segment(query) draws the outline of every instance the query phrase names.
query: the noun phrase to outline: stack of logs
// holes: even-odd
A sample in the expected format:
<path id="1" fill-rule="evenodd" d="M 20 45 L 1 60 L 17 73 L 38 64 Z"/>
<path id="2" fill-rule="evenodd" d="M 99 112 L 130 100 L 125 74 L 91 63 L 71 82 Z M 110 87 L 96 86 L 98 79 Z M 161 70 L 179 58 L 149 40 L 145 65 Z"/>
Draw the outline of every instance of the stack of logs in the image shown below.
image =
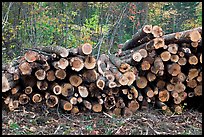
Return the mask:
<path id="1" fill-rule="evenodd" d="M 2 94 L 3 102 L 12 111 L 21 105 L 25 105 L 29 103 L 42 103 L 51 108 L 59 106 L 64 110 L 73 114 L 83 111 L 89 110 L 95 112 L 100 112 L 105 111 L 120 116 L 130 116 L 140 108 L 147 108 L 150 104 L 166 112 L 171 112 L 182 113 L 183 105 L 186 99 L 202 95 L 202 36 L 202 27 L 197 28 L 190 30 L 165 35 L 160 26 L 145 25 L 131 39 L 120 45 L 117 53 L 109 55 L 102 54 L 97 61 L 92 54 L 92 45 L 86 43 L 76 48 L 68 49 L 60 46 L 50 47 L 35 47 L 26 50 L 25 54 L 14 61 L 11 64 L 2 66 Z"/>

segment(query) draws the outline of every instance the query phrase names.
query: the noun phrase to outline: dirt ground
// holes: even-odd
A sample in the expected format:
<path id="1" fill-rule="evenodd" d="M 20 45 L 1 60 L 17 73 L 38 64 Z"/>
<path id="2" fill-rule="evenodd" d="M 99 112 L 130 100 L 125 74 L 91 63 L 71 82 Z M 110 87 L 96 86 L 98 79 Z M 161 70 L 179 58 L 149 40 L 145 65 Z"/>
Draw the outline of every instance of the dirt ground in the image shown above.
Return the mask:
<path id="1" fill-rule="evenodd" d="M 202 113 L 194 110 L 185 110 L 182 114 L 178 115 L 174 114 L 170 115 L 166 115 L 155 109 L 151 109 L 139 110 L 132 116 L 127 118 L 122 117 L 118 118 L 111 116 L 106 113 L 91 113 L 91 112 L 75 114 L 75 115 L 62 112 L 62 111 L 56 108 L 50 109 L 48 110 L 43 107 L 41 107 L 34 105 L 29 105 L 31 106 L 21 107 L 13 112 L 7 112 L 4 108 L 2 111 L 2 134 L 5 135 L 55 135 L 53 134 L 62 135 L 125 135 L 158 135 L 162 134 L 169 135 L 202 135 Z"/>

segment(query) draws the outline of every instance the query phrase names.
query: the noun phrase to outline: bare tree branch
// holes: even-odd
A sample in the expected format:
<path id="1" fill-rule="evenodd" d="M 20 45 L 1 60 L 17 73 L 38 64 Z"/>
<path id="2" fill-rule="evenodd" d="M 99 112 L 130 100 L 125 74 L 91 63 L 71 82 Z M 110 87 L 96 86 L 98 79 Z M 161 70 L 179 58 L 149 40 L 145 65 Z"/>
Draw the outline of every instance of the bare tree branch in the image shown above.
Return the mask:
<path id="1" fill-rule="evenodd" d="M 13 4 L 13 2 L 10 2 L 9 5 L 8 9 L 3 19 L 2 20 L 2 30 L 3 30 L 8 20 L 8 16 L 10 9 Z"/>
<path id="2" fill-rule="evenodd" d="M 116 25 L 114 30 L 113 33 L 112 38 L 111 38 L 108 52 L 109 56 L 111 54 L 110 50 L 111 50 L 113 43 L 115 35 L 115 34 L 117 30 L 120 25 L 120 22 L 123 17 L 124 14 L 127 8 L 129 3 L 127 3 L 124 7 L 124 9 L 122 13 L 120 15 L 116 23 L 118 24 Z"/>
<path id="3" fill-rule="evenodd" d="M 105 34 L 104 36 L 104 32 L 103 34 L 101 30 L 100 36 L 101 34 L 101 38 L 100 38 L 98 43 L 97 43 L 96 47 L 99 46 L 98 48 L 97 59 L 98 60 L 100 53 L 101 45 L 103 41 Z M 106 21 L 106 25 L 108 22 L 110 14 L 108 14 L 111 8 L 111 5 L 110 5 L 108 10 L 106 14 L 107 14 Z M 110 31 L 109 29 L 108 33 Z"/>

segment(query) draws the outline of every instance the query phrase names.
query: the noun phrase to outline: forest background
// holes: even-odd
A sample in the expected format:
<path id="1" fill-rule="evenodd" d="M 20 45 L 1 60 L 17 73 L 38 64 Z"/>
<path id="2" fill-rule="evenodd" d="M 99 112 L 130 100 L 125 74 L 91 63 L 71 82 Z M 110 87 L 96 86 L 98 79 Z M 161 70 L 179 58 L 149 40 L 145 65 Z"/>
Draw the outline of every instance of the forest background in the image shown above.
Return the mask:
<path id="1" fill-rule="evenodd" d="M 118 45 L 132 38 L 132 35 L 136 33 L 142 26 L 148 24 L 161 26 L 165 34 L 189 29 L 201 26 L 202 22 L 202 2 L 2 2 L 2 59 L 3 63 L 8 62 L 22 54 L 24 48 L 31 48 L 34 46 L 55 46 L 57 45 L 69 48 L 78 46 L 86 42 L 91 43 L 94 49 L 92 54 L 96 55 L 100 53 L 116 52 Z"/>

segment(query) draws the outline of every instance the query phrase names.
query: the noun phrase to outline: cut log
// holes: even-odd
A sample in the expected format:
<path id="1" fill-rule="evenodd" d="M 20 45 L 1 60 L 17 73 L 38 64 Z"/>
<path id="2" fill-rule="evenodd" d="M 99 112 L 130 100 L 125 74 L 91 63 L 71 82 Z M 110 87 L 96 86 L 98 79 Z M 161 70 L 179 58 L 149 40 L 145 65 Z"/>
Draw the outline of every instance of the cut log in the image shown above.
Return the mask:
<path id="1" fill-rule="evenodd" d="M 198 69 L 193 68 L 189 70 L 188 75 L 186 80 L 188 83 L 188 81 L 193 79 L 197 77 L 199 73 Z"/>
<path id="2" fill-rule="evenodd" d="M 199 83 L 203 82 L 202 81 L 202 72 L 200 72 L 199 77 L 198 75 L 196 79 L 198 82 Z"/>
<path id="3" fill-rule="evenodd" d="M 186 75 L 185 74 L 181 72 L 182 73 L 177 74 L 179 75 L 177 76 L 180 82 L 184 82 L 186 79 Z"/>
<path id="4" fill-rule="evenodd" d="M 175 63 L 178 62 L 179 58 L 179 56 L 177 55 L 171 55 L 171 56 L 170 60 Z"/>
<path id="5" fill-rule="evenodd" d="M 89 70 L 85 70 L 82 75 L 83 79 L 83 81 L 88 82 L 89 83 L 94 82 L 98 79 L 98 75 L 99 75 L 96 71 L 95 69 L 91 69 Z"/>
<path id="6" fill-rule="evenodd" d="M 127 96 L 128 99 L 131 100 L 133 99 L 133 95 L 130 93 L 128 93 Z"/>
<path id="7" fill-rule="evenodd" d="M 198 64 L 198 59 L 195 55 L 191 55 L 193 56 L 190 56 L 188 60 L 189 64 L 194 65 Z"/>
<path id="8" fill-rule="evenodd" d="M 43 70 L 47 72 L 49 69 L 50 71 L 50 66 L 48 62 L 46 60 L 46 63 L 42 65 Z"/>
<path id="9" fill-rule="evenodd" d="M 93 109 L 92 108 L 92 105 L 89 101 L 85 100 L 83 100 L 83 104 L 85 107 L 86 108 L 89 110 Z"/>
<path id="10" fill-rule="evenodd" d="M 181 51 L 179 53 L 178 51 L 178 55 L 181 57 L 184 57 L 185 55 L 185 53 Z"/>
<path id="11" fill-rule="evenodd" d="M 153 89 L 154 95 L 158 95 L 159 93 L 159 88 L 158 87 L 154 87 L 154 91 Z"/>
<path id="12" fill-rule="evenodd" d="M 171 96 L 174 98 L 178 98 L 179 97 L 179 93 L 177 91 L 173 90 L 172 92 L 171 90 Z"/>
<path id="13" fill-rule="evenodd" d="M 104 74 L 106 79 L 110 81 L 114 81 L 115 79 L 115 77 L 111 71 L 107 70 Z"/>
<path id="14" fill-rule="evenodd" d="M 75 114 L 79 113 L 79 109 L 78 106 L 73 106 L 72 111 L 71 109 L 71 114 Z"/>
<path id="15" fill-rule="evenodd" d="M 24 59 L 29 62 L 33 62 L 37 60 L 38 60 L 40 55 L 36 52 L 31 50 L 27 50 L 29 51 L 26 51 L 24 55 Z"/>
<path id="16" fill-rule="evenodd" d="M 201 37 L 202 31 L 202 27 L 197 27 L 199 28 L 195 28 L 190 30 L 179 32 L 168 34 L 164 35 L 163 38 L 165 39 L 165 43 L 167 44 L 172 43 L 176 43 L 191 42 L 197 42 Z"/>
<path id="17" fill-rule="evenodd" d="M 194 87 L 194 92 L 195 96 L 202 96 L 202 85 L 198 85 L 195 89 Z"/>
<path id="18" fill-rule="evenodd" d="M 106 87 L 112 88 L 110 89 L 117 87 L 117 86 L 116 82 L 110 81 L 108 81 L 105 83 Z"/>
<path id="19" fill-rule="evenodd" d="M 142 44 L 142 43 L 138 41 L 143 38 L 148 35 L 148 34 L 152 32 L 152 25 L 145 25 L 143 28 L 139 29 L 137 33 L 135 34 L 134 35 L 132 39 L 124 43 L 122 49 L 123 50 L 131 49 L 132 48 L 136 46 L 134 45 L 138 45 Z M 146 40 L 145 42 L 147 42 Z"/>
<path id="20" fill-rule="evenodd" d="M 156 75 L 150 72 L 148 72 L 147 75 L 147 80 L 150 82 L 154 81 L 156 79 Z"/>
<path id="21" fill-rule="evenodd" d="M 200 63 L 202 64 L 202 52 L 199 58 Z"/>
<path id="22" fill-rule="evenodd" d="M 169 51 L 165 51 L 161 53 L 160 56 L 163 62 L 164 61 L 169 61 L 171 57 L 171 53 Z"/>
<path id="23" fill-rule="evenodd" d="M 103 76 L 99 76 L 99 77 L 96 83 L 97 87 L 102 90 L 104 89 L 106 80 Z"/>
<path id="24" fill-rule="evenodd" d="M 156 37 L 162 37 L 164 34 L 162 28 L 158 26 L 153 26 L 152 31 L 153 36 Z"/>
<path id="25" fill-rule="evenodd" d="M 130 71 L 130 65 L 120 60 L 121 59 L 117 57 L 113 54 L 112 54 L 110 55 L 109 56 L 110 61 L 114 64 L 112 65 L 114 65 L 123 73 L 128 71 L 129 69 Z"/>
<path id="26" fill-rule="evenodd" d="M 5 74 L 3 74 L 2 79 L 2 92 L 6 92 L 15 87 L 17 83 L 17 81 L 10 80 L 12 76 L 12 75 L 9 76 Z"/>
<path id="27" fill-rule="evenodd" d="M 40 69 L 36 71 L 35 74 L 36 78 L 39 80 L 44 80 L 46 76 L 46 72 L 42 69 Z"/>
<path id="28" fill-rule="evenodd" d="M 106 70 L 106 65 L 105 61 L 109 59 L 108 58 L 106 54 L 101 54 L 97 62 L 98 73 L 99 72 L 102 76 L 106 75 L 103 73 L 105 73 L 107 69 Z"/>
<path id="29" fill-rule="evenodd" d="M 56 78 L 60 79 L 61 80 L 65 79 L 66 75 L 66 71 L 62 69 L 59 69 L 55 71 L 55 74 Z"/>
<path id="30" fill-rule="evenodd" d="M 78 93 L 74 93 L 74 97 L 78 98 L 79 94 Z M 77 98 L 77 100 L 78 100 L 78 99 Z"/>
<path id="31" fill-rule="evenodd" d="M 37 88 L 40 90 L 46 90 L 48 87 L 48 82 L 44 80 L 45 81 L 37 81 Z"/>
<path id="32" fill-rule="evenodd" d="M 183 48 L 182 46 L 180 50 L 186 54 L 184 55 L 190 56 L 191 54 L 191 49 L 187 47 L 189 47 L 190 46 L 186 47 L 184 46 Z M 183 42 L 183 44 L 184 44 L 184 43 Z"/>
<path id="33" fill-rule="evenodd" d="M 58 61 L 54 61 L 53 63 L 52 61 L 52 67 L 53 65 L 55 69 L 60 69 L 58 65 L 59 65 L 59 62 Z"/>
<path id="34" fill-rule="evenodd" d="M 51 87 L 54 94 L 56 95 L 60 95 L 62 91 L 62 87 L 56 83 L 54 83 Z"/>
<path id="35" fill-rule="evenodd" d="M 134 94 L 133 95 L 134 100 L 135 99 L 138 98 L 138 91 L 135 87 L 131 85 L 130 88 L 130 93 Z"/>
<path id="36" fill-rule="evenodd" d="M 144 59 L 141 64 L 141 69 L 145 71 L 145 70 L 149 70 L 151 66 L 149 62 L 148 61 L 144 61 Z"/>
<path id="37" fill-rule="evenodd" d="M 76 97 L 70 97 L 69 100 L 71 104 L 76 105 L 78 102 Z"/>
<path id="38" fill-rule="evenodd" d="M 47 80 L 50 81 L 54 81 L 56 79 L 55 74 L 55 72 L 53 70 L 49 70 L 46 75 Z"/>
<path id="39" fill-rule="evenodd" d="M 182 101 L 184 101 L 187 97 L 187 93 L 185 92 L 181 92 L 180 94 L 179 92 L 179 96 L 180 96 Z"/>
<path id="40" fill-rule="evenodd" d="M 155 38 L 154 40 L 153 38 L 154 44 L 154 48 L 156 49 L 163 48 L 165 46 L 164 39 L 162 38 Z"/>
<path id="41" fill-rule="evenodd" d="M 173 43 L 175 44 L 170 44 L 168 45 L 168 49 L 169 53 L 173 54 L 177 54 L 178 48 L 178 44 L 177 44 Z"/>
<path id="42" fill-rule="evenodd" d="M 122 93 L 125 95 L 129 94 L 128 93 L 128 89 L 122 89 Z"/>
<path id="43" fill-rule="evenodd" d="M 22 93 L 19 97 L 19 99 L 18 99 L 20 104 L 23 105 L 27 104 L 30 100 L 31 99 L 27 96 L 29 95 L 23 94 Z"/>
<path id="44" fill-rule="evenodd" d="M 20 79 L 20 74 L 18 73 L 14 73 L 13 76 L 13 80 L 16 81 Z"/>
<path id="45" fill-rule="evenodd" d="M 11 99 L 8 105 L 10 111 L 13 111 L 19 107 L 19 101 L 17 100 L 13 100 Z"/>
<path id="46" fill-rule="evenodd" d="M 42 101 L 42 97 L 41 94 L 36 93 L 36 95 L 35 93 L 32 97 L 32 101 L 35 103 L 38 103 Z"/>
<path id="47" fill-rule="evenodd" d="M 197 40 L 196 42 L 191 42 L 191 46 L 195 48 L 197 48 L 199 44 L 198 44 Z"/>
<path id="48" fill-rule="evenodd" d="M 133 53 L 132 57 L 134 61 L 139 62 L 140 62 L 142 58 L 141 54 L 137 51 Z"/>
<path id="49" fill-rule="evenodd" d="M 78 86 L 78 91 L 81 97 L 86 98 L 89 94 L 89 93 L 88 89 L 84 86 Z"/>
<path id="50" fill-rule="evenodd" d="M 163 111 L 167 110 L 168 107 L 165 103 L 158 100 L 156 100 L 156 104 L 158 108 L 162 109 Z"/>
<path id="51" fill-rule="evenodd" d="M 92 104 L 92 108 L 93 112 L 98 112 L 96 113 L 101 112 L 102 112 L 102 105 L 97 102 L 93 102 Z"/>
<path id="52" fill-rule="evenodd" d="M 56 106 L 57 105 L 59 101 L 58 102 L 58 97 L 54 95 L 49 95 L 46 100 L 46 105 L 51 108 Z"/>
<path id="53" fill-rule="evenodd" d="M 138 90 L 138 99 L 137 97 L 138 101 L 142 102 L 144 98 L 140 90 Z"/>
<path id="54" fill-rule="evenodd" d="M 96 64 L 96 59 L 92 56 L 87 56 L 85 59 L 84 65 L 86 69 L 91 69 L 95 68 Z"/>
<path id="55" fill-rule="evenodd" d="M 189 98 L 191 98 L 195 96 L 195 93 L 193 92 L 189 92 L 188 95 Z"/>
<path id="56" fill-rule="evenodd" d="M 174 89 L 175 90 L 179 93 L 183 92 L 184 90 L 185 92 L 186 87 L 183 83 L 179 82 L 175 84 Z"/>
<path id="57" fill-rule="evenodd" d="M 120 69 L 120 72 L 124 73 L 130 70 L 131 68 L 129 64 L 127 63 L 122 63 L 120 66 L 119 71 Z"/>
<path id="58" fill-rule="evenodd" d="M 105 63 L 107 64 L 107 65 L 110 70 L 114 75 L 116 80 L 122 85 L 127 85 L 128 84 L 128 80 L 127 77 L 126 77 L 119 71 L 118 71 L 117 67 L 116 67 L 109 61 Z"/>
<path id="59" fill-rule="evenodd" d="M 166 89 L 169 91 L 174 91 L 174 85 L 170 83 L 169 83 L 167 84 L 166 85 Z"/>
<path id="60" fill-rule="evenodd" d="M 180 72 L 181 74 L 181 69 L 180 65 L 176 64 L 178 63 L 172 63 L 174 64 L 168 65 L 168 69 L 167 67 L 168 71 L 168 73 L 172 75 L 173 76 L 177 76 Z"/>
<path id="61" fill-rule="evenodd" d="M 74 93 L 74 87 L 69 83 L 64 83 L 62 86 L 61 94 L 66 97 L 72 96 Z"/>
<path id="62" fill-rule="evenodd" d="M 39 59 L 39 54 L 37 52 L 33 51 L 26 51 L 25 55 L 24 56 L 26 61 L 31 62 L 33 62 Z"/>
<path id="63" fill-rule="evenodd" d="M 58 62 L 58 67 L 61 69 L 66 69 L 69 64 L 68 60 L 64 58 L 60 58 L 60 60 Z"/>
<path id="64" fill-rule="evenodd" d="M 197 81 L 194 79 L 190 80 L 187 82 L 187 87 L 194 88 L 197 86 Z"/>
<path id="65" fill-rule="evenodd" d="M 82 97 L 78 97 L 77 100 L 78 103 L 82 103 L 83 101 Z"/>
<path id="66" fill-rule="evenodd" d="M 27 62 L 23 62 L 19 64 L 19 68 L 21 72 L 22 75 L 31 75 L 32 69 L 29 63 Z"/>
<path id="67" fill-rule="evenodd" d="M 4 102 L 7 106 L 9 103 L 12 98 L 9 96 L 7 96 L 4 100 Z"/>
<path id="68" fill-rule="evenodd" d="M 78 52 L 78 48 L 70 48 L 69 51 L 69 55 L 71 56 L 75 56 L 79 54 Z"/>
<path id="69" fill-rule="evenodd" d="M 136 100 L 133 100 L 129 102 L 128 105 L 129 110 L 133 112 L 134 113 L 138 110 L 140 105 L 139 104 Z"/>
<path id="70" fill-rule="evenodd" d="M 40 47 L 35 47 L 35 49 L 37 49 L 41 51 L 51 53 L 55 53 L 55 54 L 64 58 L 64 57 L 68 57 L 69 53 L 69 50 L 63 47 L 59 46 L 42 46 Z"/>
<path id="71" fill-rule="evenodd" d="M 88 43 L 83 43 L 85 44 L 81 45 L 78 47 L 79 51 L 78 51 L 80 55 L 90 55 L 92 52 L 92 45 Z"/>
<path id="72" fill-rule="evenodd" d="M 73 107 L 73 105 L 68 101 L 61 99 L 60 102 L 60 106 L 66 111 L 71 111 Z"/>
<path id="73" fill-rule="evenodd" d="M 149 86 L 145 88 L 144 91 L 147 97 L 152 98 L 154 96 L 154 92 Z"/>
<path id="74" fill-rule="evenodd" d="M 128 83 L 127 84 L 128 86 L 132 85 L 136 78 L 134 73 L 130 71 L 126 72 L 122 75 L 126 78 L 127 78 Z"/>
<path id="75" fill-rule="evenodd" d="M 24 91 L 26 94 L 30 94 L 34 91 L 33 90 L 31 86 L 27 86 L 24 90 Z"/>
<path id="76" fill-rule="evenodd" d="M 189 36 L 192 42 L 198 42 L 201 38 L 201 34 L 196 30 L 192 30 L 194 31 L 190 32 L 190 36 Z"/>
<path id="77" fill-rule="evenodd" d="M 123 116 L 126 117 L 130 117 L 134 114 L 133 113 L 128 107 L 125 107 L 122 112 Z"/>
<path id="78" fill-rule="evenodd" d="M 138 51 L 142 57 L 142 58 L 146 58 L 148 55 L 148 53 L 146 49 L 139 49 Z"/>
<path id="79" fill-rule="evenodd" d="M 158 80 L 156 85 L 159 89 L 163 89 L 165 86 L 166 82 L 163 80 Z"/>
<path id="80" fill-rule="evenodd" d="M 84 63 L 82 59 L 78 57 L 72 57 L 70 60 L 70 65 L 72 69 L 73 70 L 77 71 L 77 72 L 83 69 L 84 65 Z"/>
<path id="81" fill-rule="evenodd" d="M 70 76 L 69 80 L 71 84 L 75 87 L 78 87 L 82 82 L 82 78 L 80 76 L 76 75 L 71 75 L 73 76 Z"/>
<path id="82" fill-rule="evenodd" d="M 20 85 L 16 85 L 15 87 L 11 89 L 11 91 L 12 95 L 17 94 L 15 93 L 19 92 L 20 88 Z"/>
<path id="83" fill-rule="evenodd" d="M 162 102 L 167 102 L 169 100 L 170 96 L 169 92 L 167 90 L 163 89 L 164 90 L 160 90 L 159 93 L 159 100 Z"/>
<path id="84" fill-rule="evenodd" d="M 156 57 L 154 61 L 154 67 L 156 70 L 156 72 L 162 70 L 164 70 L 164 64 L 161 58 L 160 57 Z"/>
<path id="85" fill-rule="evenodd" d="M 138 88 L 142 89 L 146 87 L 148 82 L 146 78 L 143 76 L 139 77 L 141 78 L 136 79 L 136 84 Z"/>
<path id="86" fill-rule="evenodd" d="M 102 98 L 99 98 L 98 101 L 98 103 L 102 105 L 104 102 Z"/>
<path id="87" fill-rule="evenodd" d="M 172 77 L 170 81 L 170 83 L 175 85 L 176 84 L 181 81 L 179 79 L 178 77 Z"/>
<path id="88" fill-rule="evenodd" d="M 113 114 L 117 116 L 121 116 L 121 112 L 122 112 L 121 108 L 116 108 L 118 107 L 114 108 L 113 113 Z"/>
<path id="89" fill-rule="evenodd" d="M 175 113 L 180 114 L 184 111 L 183 110 L 181 106 L 179 105 L 174 105 L 174 109 Z"/>

